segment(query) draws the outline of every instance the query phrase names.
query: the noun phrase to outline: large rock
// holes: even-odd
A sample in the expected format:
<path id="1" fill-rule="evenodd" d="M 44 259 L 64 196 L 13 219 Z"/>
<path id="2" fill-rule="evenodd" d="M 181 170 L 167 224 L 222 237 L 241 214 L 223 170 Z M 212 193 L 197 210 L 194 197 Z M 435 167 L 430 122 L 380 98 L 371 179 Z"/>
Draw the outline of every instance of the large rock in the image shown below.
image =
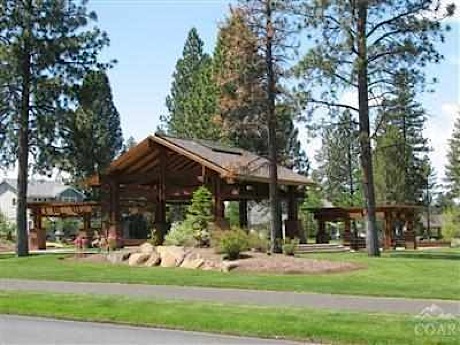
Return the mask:
<path id="1" fill-rule="evenodd" d="M 139 251 L 140 253 L 151 254 L 154 252 L 155 252 L 155 247 L 151 244 L 147 242 L 146 242 L 139 246 Z"/>
<path id="2" fill-rule="evenodd" d="M 150 267 L 156 266 L 160 264 L 161 260 L 160 254 L 155 251 L 151 253 L 148 259 L 145 263 L 145 266 Z"/>
<path id="3" fill-rule="evenodd" d="M 106 257 L 109 262 L 113 264 L 120 264 L 122 263 L 130 257 L 130 253 L 128 252 L 114 251 L 116 252 L 110 252 Z"/>
<path id="4" fill-rule="evenodd" d="M 143 264 L 149 259 L 150 255 L 151 254 L 141 253 L 134 253 L 132 254 L 131 254 L 128 260 L 128 265 L 131 266 L 138 266 Z"/>
<path id="5" fill-rule="evenodd" d="M 173 246 L 156 246 L 156 251 L 160 254 L 161 258 L 161 267 L 177 267 L 181 265 L 186 255 L 185 247 Z"/>
<path id="6" fill-rule="evenodd" d="M 224 272 L 228 272 L 233 269 L 239 266 L 237 261 L 231 261 L 223 260 L 221 264 L 221 271 Z"/>
<path id="7" fill-rule="evenodd" d="M 205 260 L 203 264 L 200 268 L 205 271 L 216 270 L 220 270 L 220 264 L 216 263 L 215 261 L 209 260 Z"/>
<path id="8" fill-rule="evenodd" d="M 194 253 L 191 253 L 185 257 L 180 267 L 182 268 L 193 269 L 197 269 L 201 267 L 205 262 L 203 258 L 198 254 Z"/>

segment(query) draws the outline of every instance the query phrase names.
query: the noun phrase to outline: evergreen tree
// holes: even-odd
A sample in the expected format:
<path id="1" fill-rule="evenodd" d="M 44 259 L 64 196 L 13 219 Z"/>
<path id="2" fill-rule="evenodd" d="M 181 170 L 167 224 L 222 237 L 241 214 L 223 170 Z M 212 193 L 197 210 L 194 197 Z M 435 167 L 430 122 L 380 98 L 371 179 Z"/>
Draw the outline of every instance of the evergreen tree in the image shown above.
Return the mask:
<path id="1" fill-rule="evenodd" d="M 26 206 L 29 154 L 34 154 L 34 167 L 49 170 L 56 161 L 62 131 L 59 127 L 62 119 L 69 115 L 70 96 L 87 71 L 96 67 L 104 67 L 97 64 L 98 52 L 109 43 L 107 35 L 89 24 L 95 21 L 96 15 L 87 11 L 86 1 L 42 0 L 0 0 L 0 93 L 0 149 L 3 166 L 10 165 L 17 160 L 18 168 L 17 231 L 17 252 L 20 257 L 28 254 L 28 246 L 26 216 Z"/>
<path id="2" fill-rule="evenodd" d="M 454 130 L 452 136 L 449 140 L 449 150 L 447 154 L 447 162 L 445 176 L 446 174 L 446 187 L 449 193 L 452 198 L 460 198 L 460 112 L 456 118 L 454 126 Z"/>
<path id="3" fill-rule="evenodd" d="M 301 98 L 309 103 L 309 109 L 313 111 L 321 105 L 336 111 L 337 108 L 348 109 L 358 114 L 359 122 L 360 157 L 362 170 L 362 181 L 366 204 L 367 230 L 367 246 L 369 255 L 376 256 L 380 254 L 377 234 L 373 164 L 371 145 L 370 118 L 385 98 L 391 85 L 393 73 L 403 68 L 407 68 L 417 84 L 422 86 L 426 83 L 422 68 L 428 63 L 441 61 L 442 56 L 435 47 L 436 41 L 443 41 L 444 28 L 441 22 L 443 18 L 453 14 L 455 6 L 450 4 L 446 9 L 438 6 L 438 0 L 396 0 L 380 1 L 358 0 L 354 1 L 342 0 L 333 1 L 299 1 L 294 12 L 304 17 L 309 37 L 316 31 L 320 36 L 296 68 L 296 73 L 302 80 L 299 86 Z M 340 101 L 339 97 L 342 93 L 352 90 L 357 93 L 357 107 Z M 316 83 L 318 93 L 310 91 L 311 83 Z"/>
<path id="4" fill-rule="evenodd" d="M 132 136 L 130 136 L 125 142 L 123 146 L 123 152 L 125 152 L 136 146 L 138 144 L 134 137 Z"/>
<path id="5" fill-rule="evenodd" d="M 426 171 L 430 164 L 427 154 L 429 150 L 427 139 L 422 136 L 427 116 L 420 103 L 415 101 L 415 92 L 412 79 L 407 71 L 400 71 L 394 75 L 391 91 L 392 97 L 387 99 L 378 118 L 375 160 L 376 190 L 377 198 L 381 203 L 412 204 L 423 203 L 423 197 L 426 187 L 428 177 Z"/>
<path id="6" fill-rule="evenodd" d="M 299 133 L 298 129 L 294 122 L 296 108 L 286 102 L 284 103 L 277 104 L 276 110 L 276 114 L 279 125 L 277 133 L 278 153 L 278 162 L 282 165 L 292 169 L 300 174 L 308 175 L 310 167 L 310 164 L 307 156 L 305 152 L 302 148 L 301 143 L 298 137 Z"/>
<path id="7" fill-rule="evenodd" d="M 342 207 L 362 205 L 362 190 L 359 183 L 360 177 L 359 154 L 359 132 L 357 125 L 349 111 L 345 111 L 338 117 L 338 123 L 323 126 L 322 137 L 322 146 L 315 158 L 320 163 L 316 175 L 320 177 L 319 181 L 326 199 L 330 201 L 336 206 Z"/>
<path id="8" fill-rule="evenodd" d="M 214 68 L 215 78 L 218 88 L 218 108 L 226 135 L 229 141 L 235 145 L 264 156 L 268 156 L 268 134 L 265 85 L 265 75 L 266 71 L 264 57 L 260 48 L 257 35 L 250 26 L 249 11 L 241 7 L 230 8 L 230 15 L 219 29 L 217 44 L 214 55 Z M 293 120 L 296 114 L 294 107 L 288 103 L 285 90 L 279 90 L 279 98 L 277 102 L 275 111 L 277 120 L 278 162 L 306 175 L 309 166 L 307 158 L 298 138 L 298 131 Z"/>
<path id="9" fill-rule="evenodd" d="M 247 15 L 249 27 L 257 39 L 257 50 L 263 57 L 263 82 L 265 94 L 264 110 L 266 114 L 266 122 L 268 137 L 269 174 L 270 178 L 269 190 L 270 212 L 271 252 L 281 252 L 282 227 L 281 210 L 278 193 L 278 183 L 277 162 L 280 144 L 278 138 L 280 125 L 277 115 L 277 102 L 280 98 L 282 88 L 281 83 L 284 72 L 282 61 L 288 59 L 288 52 L 292 47 L 291 43 L 292 23 L 289 19 L 285 7 L 291 1 L 253 0 L 239 0 L 240 6 Z"/>
<path id="10" fill-rule="evenodd" d="M 182 57 L 177 61 L 170 93 L 166 100 L 166 105 L 170 114 L 161 118 L 164 129 L 168 134 L 189 138 L 208 139 L 218 140 L 221 136 L 221 126 L 219 120 L 216 116 L 216 87 L 213 81 L 212 60 L 203 50 L 204 44 L 200 38 L 196 29 L 192 28 L 188 34 L 183 51 Z"/>
<path id="11" fill-rule="evenodd" d="M 218 112 L 221 118 L 225 134 L 229 141 L 237 146 L 259 154 L 267 154 L 267 134 L 265 102 L 266 96 L 263 83 L 265 72 L 264 59 L 259 50 L 257 36 L 248 25 L 247 13 L 243 8 L 230 8 L 230 15 L 219 28 L 217 43 L 214 54 L 214 76 L 218 89 Z"/>
<path id="12" fill-rule="evenodd" d="M 69 118 L 67 141 L 68 145 L 68 160 L 72 174 L 77 179 L 85 178 L 101 172 L 108 166 L 121 150 L 123 145 L 123 139 L 120 124 L 120 117 L 113 101 L 109 80 L 105 72 L 101 71 L 91 71 L 85 77 L 82 85 L 78 92 L 77 99 L 79 105 L 73 117 Z"/>

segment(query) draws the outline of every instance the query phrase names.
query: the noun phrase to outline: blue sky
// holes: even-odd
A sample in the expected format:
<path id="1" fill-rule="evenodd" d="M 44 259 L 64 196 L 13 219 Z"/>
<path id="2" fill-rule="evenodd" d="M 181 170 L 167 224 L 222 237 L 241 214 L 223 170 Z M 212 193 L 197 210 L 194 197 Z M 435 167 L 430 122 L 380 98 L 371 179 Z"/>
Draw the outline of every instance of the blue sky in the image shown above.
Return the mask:
<path id="1" fill-rule="evenodd" d="M 94 0 L 89 2 L 89 7 L 97 12 L 99 20 L 98 25 L 110 35 L 111 46 L 105 50 L 103 55 L 105 59 L 117 59 L 119 63 L 109 72 L 115 103 L 121 115 L 122 127 L 125 138 L 132 136 L 139 140 L 154 132 L 158 125 L 160 116 L 166 112 L 165 99 L 169 92 L 172 74 L 177 60 L 180 56 L 187 33 L 194 25 L 205 43 L 205 50 L 212 52 L 215 43 L 218 24 L 228 12 L 229 1 L 215 0 Z M 447 38 L 447 43 L 439 47 L 446 57 L 444 64 L 428 67 L 429 76 L 437 76 L 440 80 L 435 94 L 422 95 L 420 99 L 431 115 L 425 133 L 434 149 L 431 158 L 439 176 L 442 176 L 445 162 L 445 153 L 447 140 L 452 131 L 454 117 L 460 101 L 459 77 L 460 61 L 460 17 L 457 10 L 457 15 L 451 22 L 453 29 Z M 301 128 L 302 143 L 311 159 L 319 144 L 317 140 L 307 142 L 306 131 Z M 343 95 L 349 103 L 355 103 L 356 94 Z M 460 10 L 460 0 L 455 0 L 458 5 Z"/>

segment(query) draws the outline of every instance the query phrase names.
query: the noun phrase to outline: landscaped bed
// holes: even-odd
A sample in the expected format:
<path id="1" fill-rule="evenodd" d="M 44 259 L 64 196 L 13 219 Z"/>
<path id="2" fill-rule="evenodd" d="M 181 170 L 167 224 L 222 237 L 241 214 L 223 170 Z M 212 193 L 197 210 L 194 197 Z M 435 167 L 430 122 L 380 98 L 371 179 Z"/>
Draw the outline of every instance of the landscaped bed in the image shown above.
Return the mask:
<path id="1" fill-rule="evenodd" d="M 268 255 L 266 253 L 254 252 L 243 252 L 238 260 L 231 261 L 223 260 L 223 256 L 216 253 L 214 249 L 210 248 L 185 248 L 184 250 L 190 258 L 190 256 L 202 258 L 204 264 L 202 268 L 206 269 L 206 265 L 211 270 L 216 270 L 221 271 L 223 266 L 229 268 L 234 272 L 245 272 L 277 274 L 315 274 L 345 272 L 365 268 L 365 265 L 356 263 L 303 258 L 280 254 Z M 104 263 L 108 262 L 108 258 L 107 254 L 94 254 L 92 255 L 85 255 L 68 257 L 69 260 L 98 263 Z M 128 264 L 128 257 L 127 259 L 120 264 Z M 138 250 L 135 248 L 130 250 L 134 253 Z M 146 266 L 142 263 L 136 266 L 144 267 Z"/>

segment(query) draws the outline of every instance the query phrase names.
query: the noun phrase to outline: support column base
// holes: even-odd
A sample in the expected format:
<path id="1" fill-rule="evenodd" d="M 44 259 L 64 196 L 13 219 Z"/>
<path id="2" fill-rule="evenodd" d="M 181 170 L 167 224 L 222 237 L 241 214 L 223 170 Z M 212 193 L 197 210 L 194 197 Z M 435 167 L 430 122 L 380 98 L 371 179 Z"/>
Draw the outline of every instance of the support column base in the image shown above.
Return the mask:
<path id="1" fill-rule="evenodd" d="M 300 233 L 302 229 L 302 224 L 300 220 L 286 220 L 284 221 L 285 229 L 285 238 L 291 238 L 289 239 L 298 238 L 300 241 Z"/>
<path id="2" fill-rule="evenodd" d="M 42 230 L 30 229 L 29 232 L 29 249 L 34 250 L 46 250 L 46 234 L 44 230 Z"/>

